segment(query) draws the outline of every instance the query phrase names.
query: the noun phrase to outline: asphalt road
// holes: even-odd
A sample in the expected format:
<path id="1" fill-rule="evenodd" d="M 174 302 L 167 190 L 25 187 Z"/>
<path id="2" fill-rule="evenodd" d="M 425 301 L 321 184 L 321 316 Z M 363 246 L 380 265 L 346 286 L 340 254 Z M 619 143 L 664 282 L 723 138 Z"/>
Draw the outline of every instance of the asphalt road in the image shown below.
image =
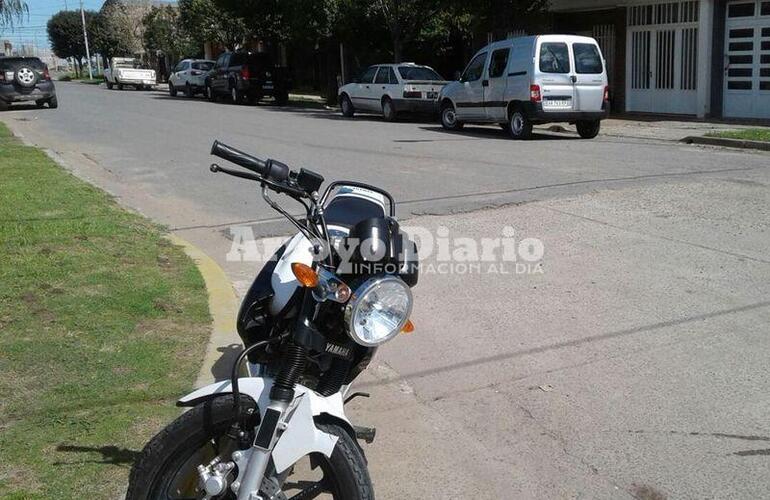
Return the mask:
<path id="1" fill-rule="evenodd" d="M 262 235 L 287 233 L 248 183 L 208 173 L 208 149 L 214 137 L 258 155 L 317 170 L 330 179 L 364 180 L 391 190 L 409 224 L 475 239 L 498 236 L 503 225 L 514 226 L 519 237 L 537 237 L 544 243 L 543 274 L 425 274 L 415 291 L 417 332 L 387 345 L 360 385 L 374 397 L 353 403 L 353 414 L 362 424 L 377 425 L 379 438 L 368 450 L 378 498 L 763 498 L 770 492 L 770 370 L 770 258 L 770 156 L 654 141 L 601 136 L 592 142 L 543 132 L 532 142 L 512 142 L 499 129 L 476 127 L 453 135 L 428 122 L 386 123 L 368 116 L 349 121 L 321 109 L 243 107 L 167 97 L 157 92 L 116 91 L 76 84 L 59 84 L 60 110 L 16 110 L 1 116 L 29 140 L 54 150 L 76 173 L 111 191 L 124 203 L 165 224 L 203 248 L 223 265 L 240 291 L 255 272 L 255 264 L 226 262 L 230 226 L 246 224 Z"/>

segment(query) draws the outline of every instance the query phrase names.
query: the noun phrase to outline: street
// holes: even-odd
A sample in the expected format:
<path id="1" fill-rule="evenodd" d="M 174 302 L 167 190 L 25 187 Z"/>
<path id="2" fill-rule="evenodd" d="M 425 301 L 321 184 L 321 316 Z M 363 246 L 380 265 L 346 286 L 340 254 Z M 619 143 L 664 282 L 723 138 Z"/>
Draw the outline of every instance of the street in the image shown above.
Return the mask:
<path id="1" fill-rule="evenodd" d="M 543 242 L 542 272 L 424 273 L 415 291 L 414 332 L 385 345 L 355 388 L 373 394 L 351 403 L 356 423 L 378 427 L 377 441 L 365 448 L 378 498 L 760 498 L 768 496 L 770 471 L 770 364 L 770 155 L 696 146 L 639 137 L 600 135 L 596 140 L 582 141 L 573 133 L 552 133 L 540 128 L 531 142 L 512 141 L 497 127 L 472 127 L 450 134 L 429 119 L 387 123 L 376 117 L 342 118 L 339 113 L 311 107 L 236 106 L 197 99 L 171 98 L 162 92 L 110 91 L 101 86 L 57 82 L 59 110 L 14 109 L 0 118 L 29 142 L 46 148 L 76 174 L 111 192 L 121 204 L 143 213 L 204 250 L 224 268 L 238 293 L 244 293 L 259 264 L 227 261 L 234 226 L 249 226 L 257 237 L 290 234 L 290 227 L 262 201 L 254 185 L 208 172 L 210 145 L 215 138 L 255 155 L 313 169 L 329 180 L 361 180 L 391 191 L 404 225 L 449 231 L 450 237 L 499 238 L 505 225 L 514 228 L 517 240 L 535 237 Z"/>

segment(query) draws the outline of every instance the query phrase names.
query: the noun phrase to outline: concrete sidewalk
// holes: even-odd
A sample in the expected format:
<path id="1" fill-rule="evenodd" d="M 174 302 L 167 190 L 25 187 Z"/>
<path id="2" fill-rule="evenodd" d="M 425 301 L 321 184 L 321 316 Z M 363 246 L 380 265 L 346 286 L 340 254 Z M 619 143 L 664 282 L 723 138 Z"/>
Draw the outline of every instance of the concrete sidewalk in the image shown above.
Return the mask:
<path id="1" fill-rule="evenodd" d="M 702 136 L 709 133 L 752 128 L 766 128 L 760 125 L 750 125 L 719 122 L 689 121 L 682 121 L 660 118 L 656 119 L 651 117 L 639 118 L 627 117 L 629 118 L 610 118 L 602 121 L 601 135 L 605 136 L 648 140 L 679 141 L 689 136 Z M 566 133 L 576 135 L 574 127 L 564 124 L 536 126 L 539 129 L 556 131 L 561 127 Z"/>

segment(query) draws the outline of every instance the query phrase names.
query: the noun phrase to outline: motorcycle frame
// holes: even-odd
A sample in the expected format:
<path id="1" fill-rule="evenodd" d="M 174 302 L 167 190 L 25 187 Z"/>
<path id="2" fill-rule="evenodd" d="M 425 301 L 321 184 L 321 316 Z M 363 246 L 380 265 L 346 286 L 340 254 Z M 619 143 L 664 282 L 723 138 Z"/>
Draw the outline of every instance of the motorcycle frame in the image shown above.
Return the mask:
<path id="1" fill-rule="evenodd" d="M 355 431 L 344 412 L 344 393 L 347 387 L 327 398 L 296 382 L 293 399 L 289 402 L 270 398 L 275 381 L 268 377 L 237 377 L 238 365 L 233 368 L 234 375 L 231 380 L 212 384 L 196 390 L 178 400 L 177 405 L 184 407 L 195 406 L 207 400 L 231 394 L 235 396 L 235 406 L 239 407 L 239 394 L 245 394 L 256 402 L 260 416 L 260 425 L 255 429 L 256 437 L 250 449 L 239 453 L 240 458 L 244 452 L 248 454 L 246 459 L 237 460 L 239 467 L 246 461 L 245 470 L 241 470 L 237 480 L 229 485 L 239 500 L 257 500 L 271 457 L 277 474 L 282 473 L 304 456 L 314 453 L 321 453 L 328 458 L 332 454 L 338 438 L 318 429 L 316 424 L 320 421 L 336 423 L 346 430 L 355 441 Z M 306 197 L 311 204 L 304 203 L 303 196 L 290 192 L 282 191 L 303 205 L 308 215 L 304 224 L 278 205 L 268 194 L 268 187 L 281 187 L 265 179 L 261 183 L 263 199 L 273 208 L 285 217 L 317 247 L 313 250 L 318 254 L 320 242 L 326 242 L 330 267 L 332 263 L 330 239 L 322 208 L 335 188 L 347 185 L 368 189 L 382 194 L 390 201 L 390 215 L 395 216 L 395 202 L 390 194 L 374 186 L 350 181 L 337 181 L 328 185 L 322 196 L 313 193 Z M 310 289 L 304 287 L 300 310 L 292 334 L 305 325 L 314 323 L 319 309 Z M 311 266 L 315 271 L 321 263 L 315 257 Z M 226 169 L 216 166 L 217 170 L 231 173 Z M 243 360 L 245 351 L 238 360 Z"/>

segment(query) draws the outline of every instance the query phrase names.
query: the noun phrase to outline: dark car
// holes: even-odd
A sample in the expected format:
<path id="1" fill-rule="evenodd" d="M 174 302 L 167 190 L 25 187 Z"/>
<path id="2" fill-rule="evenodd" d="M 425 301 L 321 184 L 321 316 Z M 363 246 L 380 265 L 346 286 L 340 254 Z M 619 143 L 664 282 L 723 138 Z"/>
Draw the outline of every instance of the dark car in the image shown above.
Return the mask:
<path id="1" fill-rule="evenodd" d="M 240 52 L 225 52 L 219 56 L 213 68 L 206 77 L 205 84 L 206 95 L 211 100 L 215 100 L 220 96 L 228 96 L 235 103 L 254 103 L 266 96 L 272 96 L 278 105 L 285 105 L 288 101 L 288 94 L 290 86 L 287 69 L 275 65 L 271 56 L 266 53 Z"/>
<path id="2" fill-rule="evenodd" d="M 38 57 L 0 57 L 0 110 L 6 110 L 13 102 L 34 102 L 38 107 L 42 107 L 47 103 L 50 108 L 58 107 L 56 92 L 47 67 Z"/>

